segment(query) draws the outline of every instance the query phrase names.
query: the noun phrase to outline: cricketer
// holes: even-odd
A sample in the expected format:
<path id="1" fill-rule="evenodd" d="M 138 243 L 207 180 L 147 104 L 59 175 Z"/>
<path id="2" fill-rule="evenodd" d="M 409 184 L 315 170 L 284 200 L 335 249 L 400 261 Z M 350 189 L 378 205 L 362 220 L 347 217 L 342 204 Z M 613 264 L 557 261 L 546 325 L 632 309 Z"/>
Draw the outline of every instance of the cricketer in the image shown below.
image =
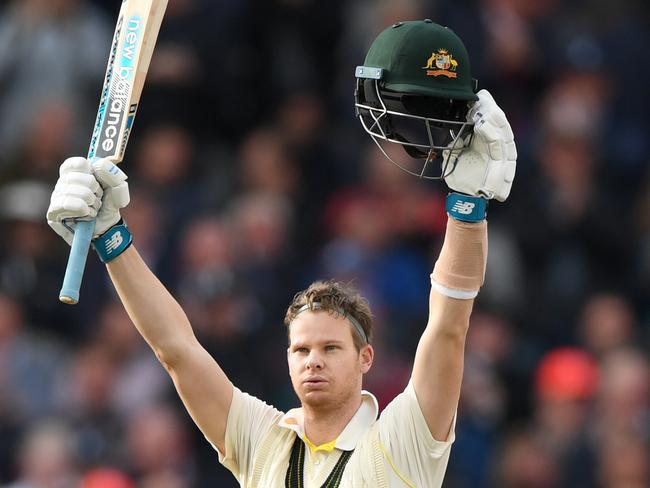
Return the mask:
<path id="1" fill-rule="evenodd" d="M 447 199 L 448 222 L 443 247 L 432 271 L 428 321 L 417 346 L 410 382 L 379 415 L 376 397 L 362 389 L 364 375 L 373 366 L 372 321 L 368 303 L 348 286 L 332 281 L 316 282 L 294 296 L 285 317 L 290 342 L 286 353 L 291 381 L 301 406 L 284 413 L 233 386 L 218 364 L 199 343 L 183 310 L 143 261 L 119 210 L 130 202 L 126 175 L 105 158 L 93 162 L 78 156 L 63 162 L 47 215 L 49 224 L 69 243 L 73 239 L 74 219 L 97 218 L 93 247 L 107 267 L 111 279 L 131 319 L 170 376 L 188 412 L 217 453 L 219 460 L 244 487 L 374 487 L 441 487 L 452 446 L 463 368 L 465 338 L 474 301 L 483 283 L 487 256 L 487 201 L 506 201 L 514 178 L 517 155 L 512 131 L 505 115 L 487 91 L 477 89 L 471 74 L 469 57 L 463 43 L 453 31 L 429 20 L 394 23 L 373 41 L 362 66 L 356 68 L 355 108 L 364 129 L 381 148 L 390 143 L 404 148 L 404 156 L 423 164 L 419 177 L 432 162 L 440 163 L 441 175 L 450 190 Z M 420 140 L 406 128 L 420 125 Z M 384 152 L 394 163 L 394 152 Z"/>

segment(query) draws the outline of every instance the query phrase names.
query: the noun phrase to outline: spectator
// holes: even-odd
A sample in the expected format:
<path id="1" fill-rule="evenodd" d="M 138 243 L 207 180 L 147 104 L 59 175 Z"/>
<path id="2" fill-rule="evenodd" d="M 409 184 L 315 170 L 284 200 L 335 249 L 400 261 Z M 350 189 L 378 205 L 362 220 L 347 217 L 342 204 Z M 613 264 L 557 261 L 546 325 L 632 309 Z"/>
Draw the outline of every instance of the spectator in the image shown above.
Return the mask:
<path id="1" fill-rule="evenodd" d="M 168 406 L 163 404 L 143 409 L 135 413 L 129 420 L 127 438 L 127 450 L 128 462 L 136 476 L 139 486 L 147 487 L 180 488 L 186 486 L 191 486 L 195 475 L 193 465 L 189 455 L 185 431 L 177 413 Z"/>
<path id="2" fill-rule="evenodd" d="M 77 483 L 79 475 L 75 465 L 73 438 L 70 432 L 63 423 L 52 421 L 45 421 L 34 425 L 26 434 L 19 451 L 19 471 L 17 479 L 7 487 L 10 488 L 67 488 Z"/>
<path id="3" fill-rule="evenodd" d="M 77 121 L 66 151 L 83 136 L 88 139 L 97 97 L 95 87 L 101 84 L 105 67 L 106 52 L 111 38 L 106 20 L 100 12 L 85 0 L 22 0 L 9 2 L 0 13 L 0 77 L 3 89 L 0 93 L 0 152 L 3 161 L 0 168 L 10 163 L 20 164 L 12 159 L 28 140 L 28 128 L 33 125 L 33 117 L 41 113 L 46 113 L 54 107 L 61 107 L 69 121 Z M 56 130 L 58 124 L 53 124 L 50 116 L 48 126 Z M 77 132 L 85 126 L 83 133 Z"/>

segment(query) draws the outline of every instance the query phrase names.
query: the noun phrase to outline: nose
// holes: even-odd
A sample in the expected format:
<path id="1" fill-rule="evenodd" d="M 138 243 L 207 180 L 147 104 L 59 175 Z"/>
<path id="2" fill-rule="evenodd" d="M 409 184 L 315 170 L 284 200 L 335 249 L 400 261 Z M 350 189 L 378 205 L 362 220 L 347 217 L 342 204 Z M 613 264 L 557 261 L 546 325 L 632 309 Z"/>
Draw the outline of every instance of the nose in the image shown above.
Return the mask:
<path id="1" fill-rule="evenodd" d="M 307 358 L 307 362 L 306 365 L 307 369 L 323 369 L 323 362 L 321 354 L 314 350 L 311 350 Z"/>

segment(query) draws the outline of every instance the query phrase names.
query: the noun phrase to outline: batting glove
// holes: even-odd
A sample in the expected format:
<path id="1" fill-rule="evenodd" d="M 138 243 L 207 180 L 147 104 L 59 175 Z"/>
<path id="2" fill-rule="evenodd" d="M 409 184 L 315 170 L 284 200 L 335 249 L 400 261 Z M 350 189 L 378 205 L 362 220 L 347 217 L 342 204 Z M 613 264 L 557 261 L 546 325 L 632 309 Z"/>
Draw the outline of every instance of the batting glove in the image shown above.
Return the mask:
<path id="1" fill-rule="evenodd" d="M 469 145 L 461 150 L 444 151 L 445 158 L 449 158 L 449 163 L 453 169 L 444 179 L 449 188 L 463 194 L 497 200 L 502 202 L 507 199 L 515 176 L 517 153 L 512 130 L 504 113 L 487 90 L 482 90 L 477 93 L 479 99 L 469 111 L 467 118 L 474 126 L 473 136 L 469 140 Z"/>
<path id="2" fill-rule="evenodd" d="M 74 157 L 66 160 L 61 166 L 59 171 L 60 175 L 53 192 L 47 214 L 48 223 L 68 244 L 72 244 L 75 224 L 74 220 L 84 220 L 96 218 L 96 223 L 93 238 L 103 235 L 121 220 L 120 209 L 126 206 L 130 200 L 127 178 L 126 174 L 108 159 L 100 159 L 91 164 L 87 159 L 80 157 Z"/>

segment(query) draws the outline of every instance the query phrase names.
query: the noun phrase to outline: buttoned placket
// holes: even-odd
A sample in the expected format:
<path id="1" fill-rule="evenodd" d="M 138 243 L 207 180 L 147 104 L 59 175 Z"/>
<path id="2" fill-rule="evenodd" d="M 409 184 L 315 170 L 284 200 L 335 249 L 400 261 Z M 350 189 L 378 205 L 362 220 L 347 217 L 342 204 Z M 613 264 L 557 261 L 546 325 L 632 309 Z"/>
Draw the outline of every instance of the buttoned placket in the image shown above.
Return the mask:
<path id="1" fill-rule="evenodd" d="M 328 453 L 319 450 L 315 451 L 311 451 L 307 448 L 308 451 L 307 456 L 308 464 L 307 475 L 309 479 L 309 485 L 315 486 L 317 479 L 318 475 L 323 470 L 319 469 L 326 460 Z"/>
<path id="2" fill-rule="evenodd" d="M 320 487 L 335 466 L 341 454 L 340 449 L 347 450 L 353 450 L 361 434 L 376 420 L 378 413 L 377 399 L 370 393 L 362 390 L 362 405 L 336 441 L 336 452 L 327 452 L 321 449 L 312 451 L 305 441 L 305 446 L 303 479 L 305 487 Z M 282 427 L 292 430 L 304 441 L 306 437 L 304 430 L 304 420 L 302 409 L 298 408 L 287 412 L 277 423 Z M 319 474 L 325 475 L 321 481 Z"/>

